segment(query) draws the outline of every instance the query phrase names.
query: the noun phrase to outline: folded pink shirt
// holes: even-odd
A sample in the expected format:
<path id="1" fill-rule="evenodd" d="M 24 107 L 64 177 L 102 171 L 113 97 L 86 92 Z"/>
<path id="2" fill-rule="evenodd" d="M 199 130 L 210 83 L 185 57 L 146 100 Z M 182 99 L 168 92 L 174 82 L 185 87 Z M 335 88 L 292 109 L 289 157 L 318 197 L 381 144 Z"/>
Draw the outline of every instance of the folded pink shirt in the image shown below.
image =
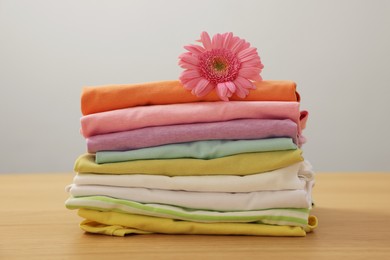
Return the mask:
<path id="1" fill-rule="evenodd" d="M 87 115 L 81 118 L 81 131 L 85 138 L 97 135 L 132 130 L 146 127 L 207 122 L 218 122 L 237 119 L 289 119 L 297 123 L 299 134 L 304 127 L 308 116 L 306 111 L 299 112 L 299 102 L 258 101 L 232 101 L 228 102 L 202 102 L 164 105 L 142 106 L 127 108 Z"/>
<path id="2" fill-rule="evenodd" d="M 98 135 L 87 138 L 87 142 L 88 152 L 93 153 L 106 150 L 129 150 L 162 145 L 166 144 L 205 140 L 226 140 L 249 139 L 255 139 L 279 137 L 288 137 L 293 138 L 294 142 L 299 146 L 304 143 L 304 138 L 298 134 L 298 128 L 296 123 L 289 119 L 238 119 L 229 121 L 205 123 L 199 123 L 175 125 L 159 126 L 148 127 L 134 130 Z"/>

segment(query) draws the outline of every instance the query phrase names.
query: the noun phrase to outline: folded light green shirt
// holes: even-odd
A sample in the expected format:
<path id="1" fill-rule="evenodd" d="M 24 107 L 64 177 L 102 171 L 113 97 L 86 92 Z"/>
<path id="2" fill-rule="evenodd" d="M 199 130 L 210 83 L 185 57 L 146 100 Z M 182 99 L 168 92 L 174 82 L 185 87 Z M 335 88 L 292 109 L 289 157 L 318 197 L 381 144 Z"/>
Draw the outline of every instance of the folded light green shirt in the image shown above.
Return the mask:
<path id="1" fill-rule="evenodd" d="M 285 167 L 303 160 L 300 148 L 294 150 L 278 151 L 251 153 L 245 153 L 207 160 L 201 159 L 167 159 L 141 160 L 101 164 L 95 163 L 95 155 L 91 154 L 85 154 L 79 157 L 76 161 L 74 169 L 76 172 L 85 173 L 120 174 L 149 174 L 173 176 L 208 175 L 247 175 L 269 171 Z"/>
<path id="2" fill-rule="evenodd" d="M 207 159 L 213 159 L 241 153 L 261 152 L 270 151 L 285 150 L 296 149 L 296 146 L 291 138 L 266 138 L 268 139 L 246 140 L 212 140 L 191 142 L 165 145 L 126 151 L 100 151 L 96 152 L 96 163 L 103 164 L 101 163 L 120 162 L 133 160 L 154 159 L 190 158 Z"/>
<path id="3" fill-rule="evenodd" d="M 113 198 L 105 196 L 86 196 L 84 197 L 71 197 L 64 203 L 68 209 L 80 209 L 82 208 L 101 211 L 110 211 L 122 213 L 127 213 L 174 219 L 184 220 L 209 223 L 222 222 L 255 222 L 274 225 L 283 225 L 307 227 L 310 209 L 306 208 L 279 208 L 259 210 L 241 211 L 216 211 L 189 209 L 181 207 L 154 203 L 140 203 L 135 201 Z"/>

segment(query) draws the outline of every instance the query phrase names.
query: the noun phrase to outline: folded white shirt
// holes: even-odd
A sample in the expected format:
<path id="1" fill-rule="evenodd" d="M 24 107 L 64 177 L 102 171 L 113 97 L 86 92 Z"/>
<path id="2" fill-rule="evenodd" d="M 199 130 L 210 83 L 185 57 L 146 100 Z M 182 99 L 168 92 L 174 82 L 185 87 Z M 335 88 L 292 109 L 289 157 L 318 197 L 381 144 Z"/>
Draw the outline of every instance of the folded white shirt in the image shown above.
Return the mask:
<path id="1" fill-rule="evenodd" d="M 107 196 L 120 199 L 130 200 L 143 203 L 155 203 L 171 205 L 194 209 L 199 209 L 225 211 L 233 211 L 265 209 L 276 208 L 310 208 L 312 203 L 311 192 L 314 181 L 312 180 L 306 182 L 304 189 L 292 190 L 270 191 L 260 191 L 244 193 L 212 192 L 202 192 L 176 191 L 156 189 L 136 188 L 121 187 L 97 185 L 79 185 L 73 184 L 68 186 L 67 189 L 73 197 L 92 196 Z"/>
<path id="2" fill-rule="evenodd" d="M 177 190 L 203 192 L 243 192 L 304 189 L 306 181 L 313 180 L 313 173 L 312 168 L 309 162 L 304 161 L 276 170 L 257 174 L 242 176 L 228 175 L 222 176 L 218 175 L 196 176 L 176 176 L 172 177 L 160 175 L 146 175 L 138 174 L 130 175 L 78 174 L 74 178 L 73 183 L 79 185 L 101 185 L 121 187 L 127 187 L 170 190 Z"/>

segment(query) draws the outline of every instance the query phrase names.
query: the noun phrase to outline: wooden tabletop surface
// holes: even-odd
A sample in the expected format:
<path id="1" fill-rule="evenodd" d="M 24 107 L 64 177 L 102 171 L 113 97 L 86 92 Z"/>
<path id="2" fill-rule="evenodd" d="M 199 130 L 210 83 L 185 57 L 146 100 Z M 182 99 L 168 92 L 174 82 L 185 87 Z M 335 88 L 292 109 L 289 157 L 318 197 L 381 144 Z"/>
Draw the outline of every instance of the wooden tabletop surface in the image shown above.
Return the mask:
<path id="1" fill-rule="evenodd" d="M 72 181 L 73 174 L 28 174 L 0 175 L 0 214 L 0 259 L 114 259 L 118 257 L 129 259 L 257 259 L 314 259 L 390 259 L 390 173 L 324 173 L 316 175 L 316 185 L 314 189 L 314 198 L 317 206 L 312 212 L 319 218 L 319 227 L 313 232 L 302 238 L 279 237 L 175 235 L 137 235 L 125 237 L 114 237 L 86 234 L 79 229 L 78 224 L 81 220 L 74 211 L 64 209 L 64 202 L 67 196 L 63 188 Z"/>

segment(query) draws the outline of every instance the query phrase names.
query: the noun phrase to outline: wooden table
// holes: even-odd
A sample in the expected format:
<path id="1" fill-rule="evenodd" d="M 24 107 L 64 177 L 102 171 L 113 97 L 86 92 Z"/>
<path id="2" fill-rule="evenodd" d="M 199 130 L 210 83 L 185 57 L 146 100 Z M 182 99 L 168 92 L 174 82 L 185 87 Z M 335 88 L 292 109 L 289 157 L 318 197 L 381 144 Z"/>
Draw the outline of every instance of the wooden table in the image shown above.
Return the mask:
<path id="1" fill-rule="evenodd" d="M 63 187 L 72 182 L 73 173 L 68 174 L 56 174 L 0 175 L 0 203 L 1 207 L 0 222 L 0 259 L 95 259 L 120 257 L 127 259 L 275 259 L 390 259 L 390 174 L 383 173 L 347 174 L 330 173 L 316 174 L 317 182 L 313 192 L 317 206 L 312 212 L 319 217 L 319 228 L 304 238 L 272 237 L 168 235 L 139 235 L 124 237 L 114 237 L 86 234 L 78 228 L 79 218 L 75 211 L 64 209 L 64 202 L 67 197 Z"/>

